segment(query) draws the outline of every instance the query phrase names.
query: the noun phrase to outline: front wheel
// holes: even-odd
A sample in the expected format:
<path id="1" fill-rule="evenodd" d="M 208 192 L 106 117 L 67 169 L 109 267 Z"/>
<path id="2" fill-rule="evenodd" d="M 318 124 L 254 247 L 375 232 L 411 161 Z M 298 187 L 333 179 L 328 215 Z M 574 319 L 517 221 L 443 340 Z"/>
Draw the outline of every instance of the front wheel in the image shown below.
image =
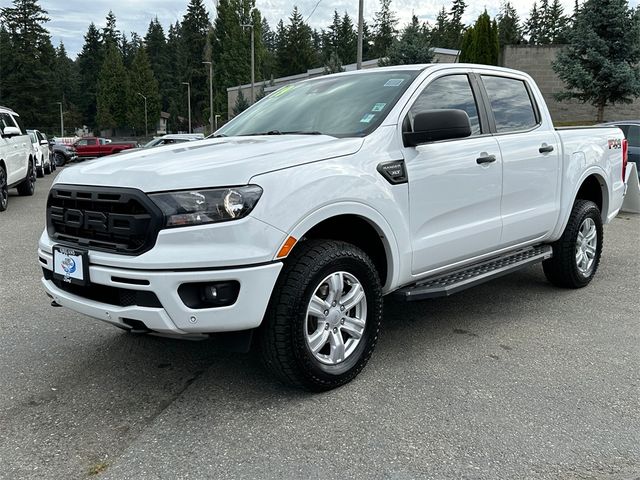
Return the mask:
<path id="1" fill-rule="evenodd" d="M 8 205 L 8 189 L 7 176 L 5 168 L 3 165 L 0 165 L 0 212 L 5 211 Z"/>
<path id="2" fill-rule="evenodd" d="M 24 181 L 18 185 L 17 190 L 20 196 L 32 196 L 35 192 L 36 173 L 34 166 L 34 162 L 30 160 L 29 163 L 27 175 Z"/>
<path id="3" fill-rule="evenodd" d="M 378 274 L 371 260 L 362 250 L 348 243 L 328 240 L 311 240 L 300 244 L 287 260 L 273 293 L 269 308 L 261 329 L 260 341 L 263 357 L 267 367 L 286 383 L 313 391 L 325 391 L 341 386 L 356 377 L 367 363 L 377 342 L 382 316 L 382 290 Z"/>
<path id="4" fill-rule="evenodd" d="M 54 163 L 56 166 L 64 166 L 66 162 L 66 158 L 61 154 L 56 152 L 54 155 Z"/>
<path id="5" fill-rule="evenodd" d="M 596 273 L 600 260 L 603 242 L 603 232 L 601 214 L 595 203 L 585 200 L 577 200 L 574 206 L 562 237 L 552 245 L 553 249 L 553 257 L 543 262 L 543 270 L 548 280 L 556 286 L 567 288 L 581 288 L 590 283 Z"/>

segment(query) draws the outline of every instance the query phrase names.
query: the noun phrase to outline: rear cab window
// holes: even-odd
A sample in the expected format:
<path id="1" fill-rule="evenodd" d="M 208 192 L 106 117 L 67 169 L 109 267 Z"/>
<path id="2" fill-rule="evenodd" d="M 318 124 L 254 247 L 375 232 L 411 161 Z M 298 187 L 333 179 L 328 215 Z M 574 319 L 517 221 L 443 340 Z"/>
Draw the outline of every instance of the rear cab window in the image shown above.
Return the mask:
<path id="1" fill-rule="evenodd" d="M 530 130 L 539 125 L 537 109 L 530 94 L 525 81 L 518 79 L 498 76 L 482 75 L 482 81 L 490 103 L 498 133 L 505 133 Z"/>

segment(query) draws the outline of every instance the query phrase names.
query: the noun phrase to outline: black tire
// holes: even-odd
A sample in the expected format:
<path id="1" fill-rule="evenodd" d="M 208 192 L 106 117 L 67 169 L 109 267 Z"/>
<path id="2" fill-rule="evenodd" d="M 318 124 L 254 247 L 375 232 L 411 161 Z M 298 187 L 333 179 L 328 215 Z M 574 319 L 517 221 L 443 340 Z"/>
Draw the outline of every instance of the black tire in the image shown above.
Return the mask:
<path id="1" fill-rule="evenodd" d="M 34 162 L 30 159 L 27 175 L 24 181 L 18 185 L 17 190 L 19 195 L 24 196 L 31 196 L 35 193 L 35 189 L 36 175 Z"/>
<path id="2" fill-rule="evenodd" d="M 43 167 L 44 173 L 48 175 L 52 173 L 52 167 L 50 162 L 49 165 L 44 166 L 44 158 L 43 161 Z"/>
<path id="3" fill-rule="evenodd" d="M 268 310 L 261 328 L 259 338 L 262 355 L 267 368 L 285 383 L 312 391 L 325 391 L 344 385 L 357 376 L 367 363 L 378 340 L 383 308 L 382 289 L 378 274 L 371 260 L 362 250 L 348 243 L 329 240 L 310 240 L 299 244 L 286 262 L 273 292 Z M 366 295 L 366 321 L 359 343 L 342 362 L 331 365 L 324 364 L 313 355 L 306 340 L 307 310 L 311 297 L 326 277 L 335 272 L 347 272 L 358 280 Z"/>
<path id="4" fill-rule="evenodd" d="M 54 155 L 54 162 L 56 165 L 57 166 L 63 166 L 66 164 L 67 160 L 65 156 L 57 152 Z"/>
<path id="5" fill-rule="evenodd" d="M 36 174 L 37 178 L 43 178 L 45 175 L 45 171 L 44 166 L 40 167 L 36 167 Z"/>
<path id="6" fill-rule="evenodd" d="M 601 213 L 596 204 L 590 201 L 578 199 L 574 205 L 567 225 L 561 238 L 553 244 L 553 257 L 543 262 L 543 269 L 546 277 L 554 285 L 564 288 L 582 288 L 589 284 L 597 272 L 601 256 L 603 241 L 603 233 Z M 578 265 L 577 257 L 579 246 L 578 236 L 581 228 L 590 218 L 595 226 L 597 243 L 592 264 L 586 271 L 581 271 Z"/>
<path id="7" fill-rule="evenodd" d="M 51 172 L 56 171 L 57 167 L 57 166 L 53 158 L 51 156 L 50 158 L 50 164 Z"/>
<path id="8" fill-rule="evenodd" d="M 0 164 L 0 212 L 5 211 L 8 205 L 8 181 L 6 171 L 4 166 Z"/>

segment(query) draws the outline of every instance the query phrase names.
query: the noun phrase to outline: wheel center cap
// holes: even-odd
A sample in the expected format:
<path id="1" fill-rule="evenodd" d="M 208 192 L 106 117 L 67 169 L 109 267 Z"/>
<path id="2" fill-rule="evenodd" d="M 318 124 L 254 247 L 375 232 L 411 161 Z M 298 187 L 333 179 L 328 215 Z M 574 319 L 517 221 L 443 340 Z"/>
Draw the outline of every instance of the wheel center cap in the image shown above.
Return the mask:
<path id="1" fill-rule="evenodd" d="M 342 315 L 340 309 L 338 308 L 332 308 L 326 318 L 327 322 L 333 327 L 337 326 L 339 323 Z"/>

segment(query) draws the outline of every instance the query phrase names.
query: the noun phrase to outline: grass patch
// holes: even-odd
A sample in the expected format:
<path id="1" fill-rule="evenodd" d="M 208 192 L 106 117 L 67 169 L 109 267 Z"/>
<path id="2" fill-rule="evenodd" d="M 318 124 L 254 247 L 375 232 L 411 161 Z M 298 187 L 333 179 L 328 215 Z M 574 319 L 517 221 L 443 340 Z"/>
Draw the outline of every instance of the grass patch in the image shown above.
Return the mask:
<path id="1" fill-rule="evenodd" d="M 89 476 L 94 476 L 98 475 L 103 472 L 108 468 L 108 463 L 103 461 L 101 461 L 91 466 L 88 472 Z"/>

